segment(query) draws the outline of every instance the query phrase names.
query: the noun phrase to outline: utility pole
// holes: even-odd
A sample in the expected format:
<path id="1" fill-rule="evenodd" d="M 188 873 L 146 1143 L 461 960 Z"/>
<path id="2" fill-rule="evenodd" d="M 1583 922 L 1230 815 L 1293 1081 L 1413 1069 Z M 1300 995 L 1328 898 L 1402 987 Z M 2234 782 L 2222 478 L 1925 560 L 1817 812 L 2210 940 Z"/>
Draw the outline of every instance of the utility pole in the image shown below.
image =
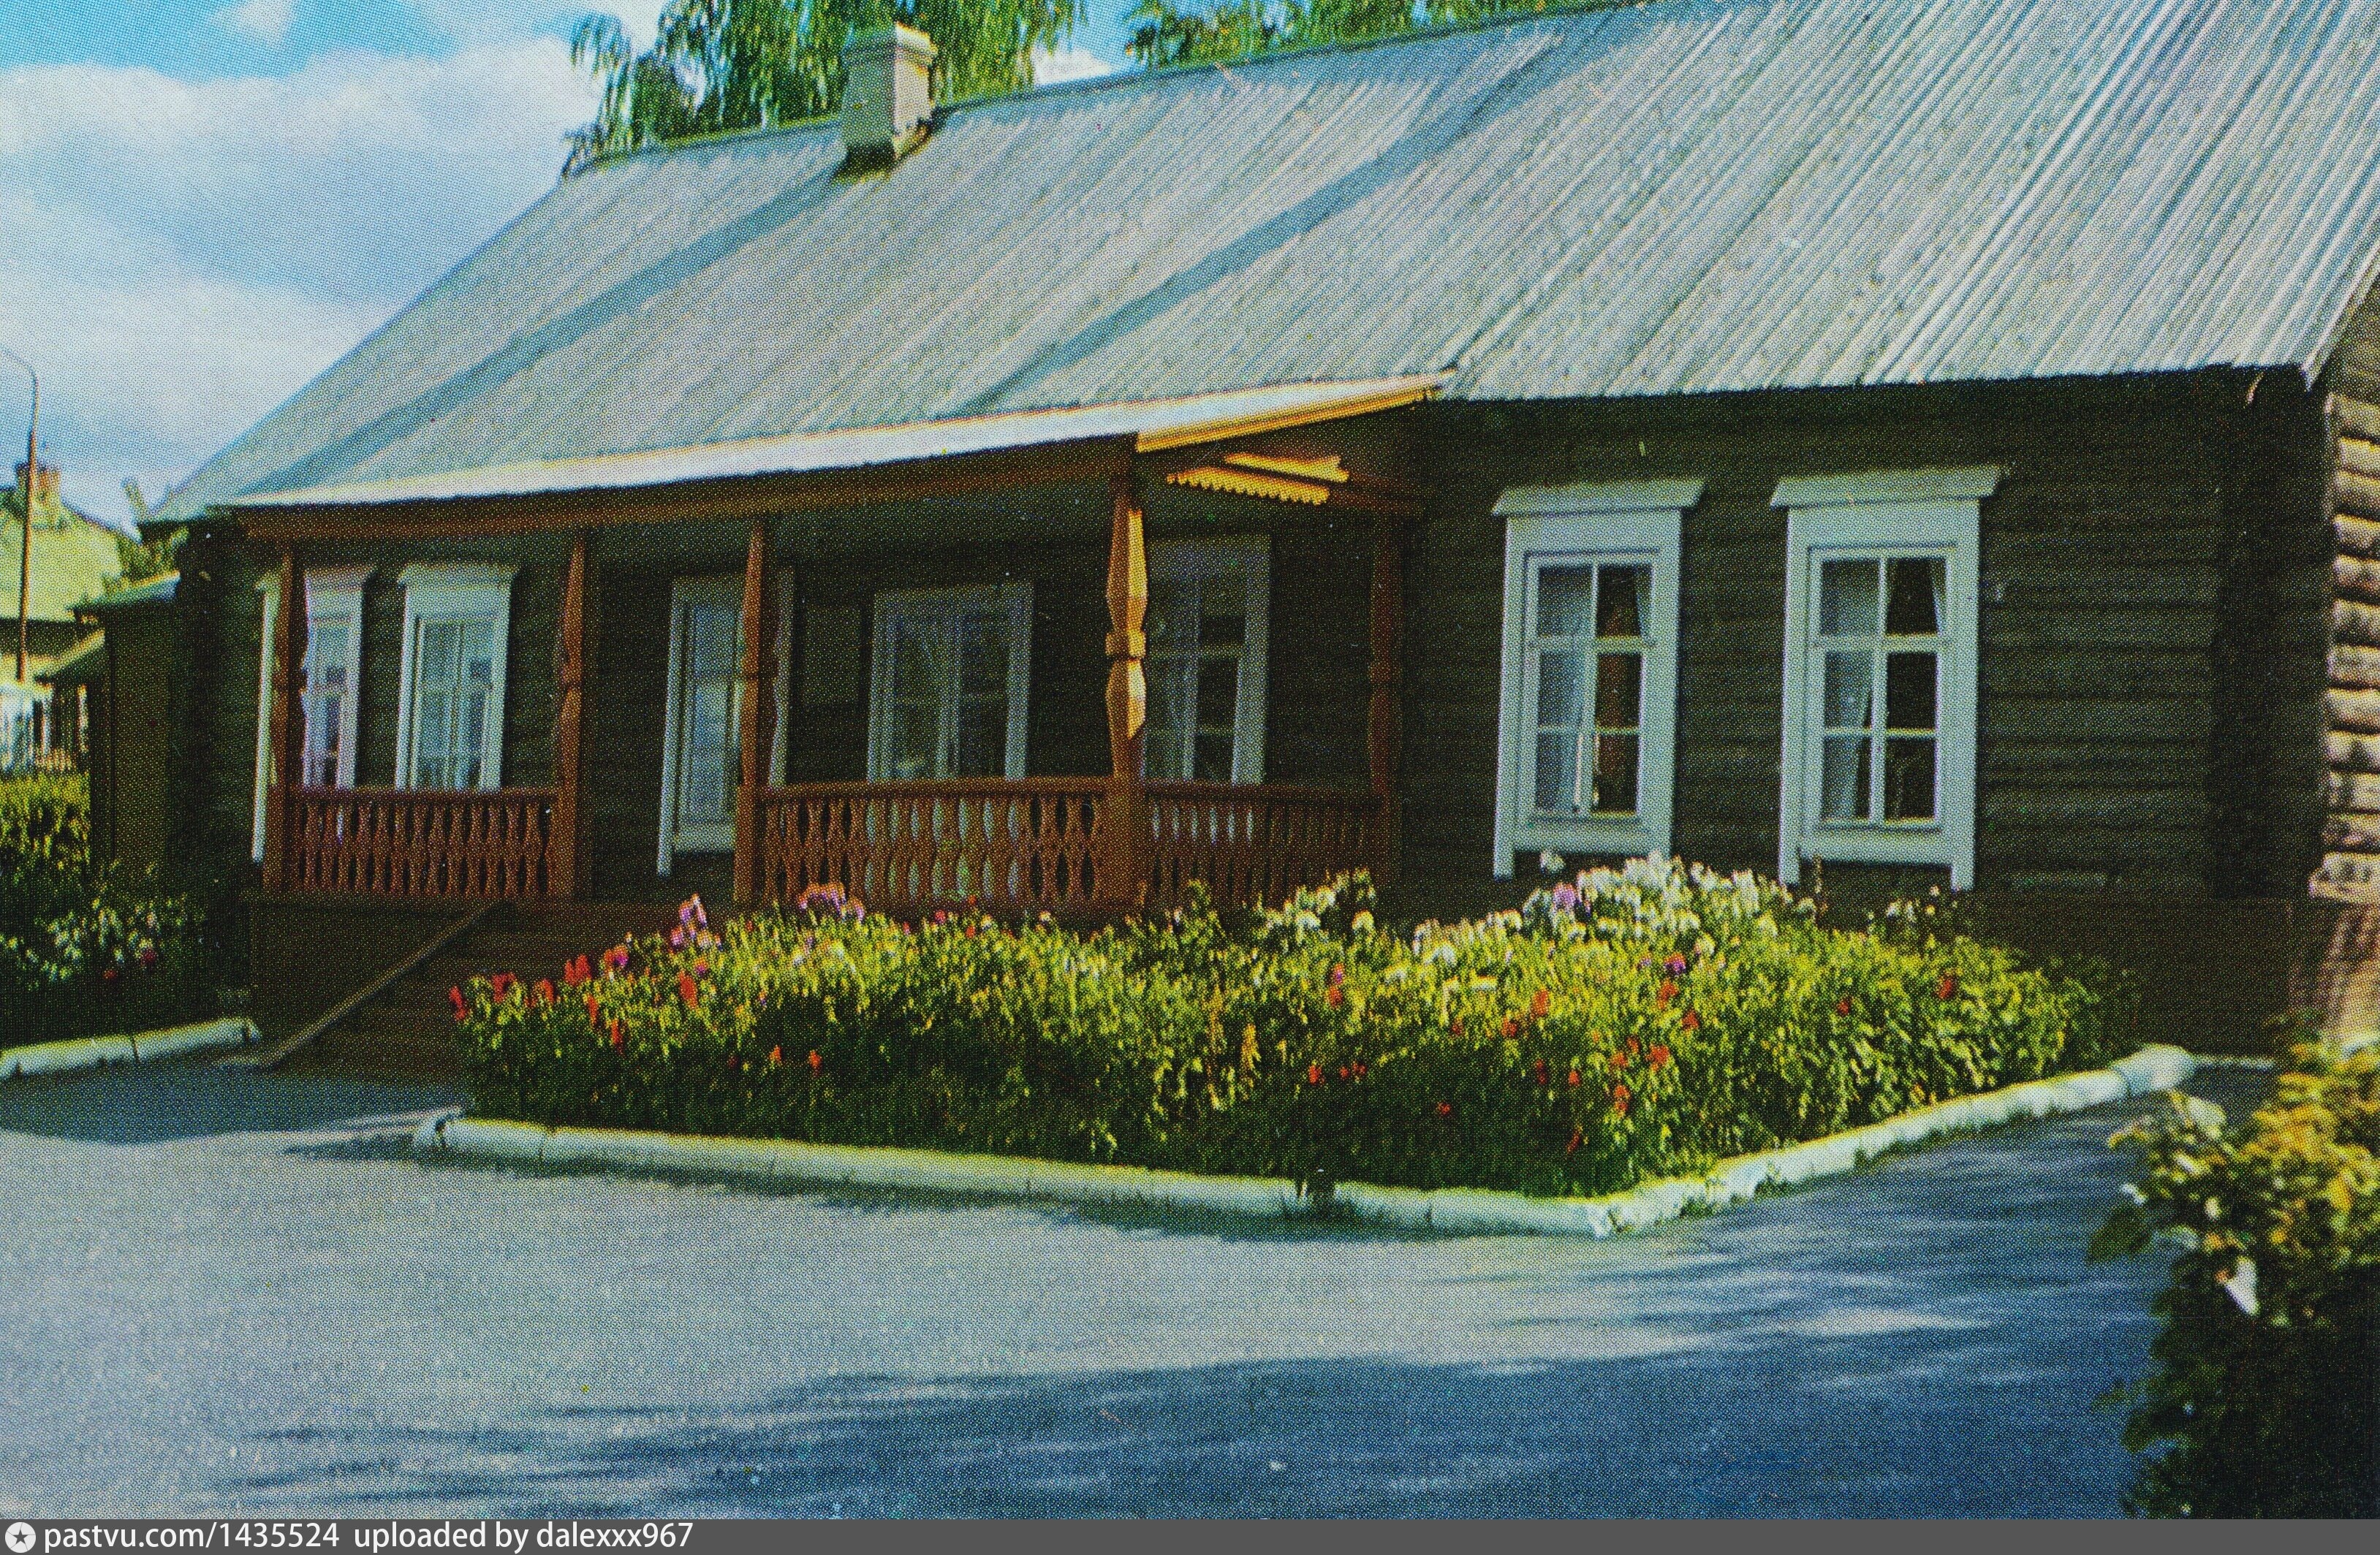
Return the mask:
<path id="1" fill-rule="evenodd" d="M 31 383 L 23 493 L 16 668 L 16 679 L 20 685 L 29 684 L 29 640 L 30 547 L 38 475 L 38 422 L 39 376 L 30 364 L 5 346 L 0 346 L 0 353 L 27 371 Z"/>

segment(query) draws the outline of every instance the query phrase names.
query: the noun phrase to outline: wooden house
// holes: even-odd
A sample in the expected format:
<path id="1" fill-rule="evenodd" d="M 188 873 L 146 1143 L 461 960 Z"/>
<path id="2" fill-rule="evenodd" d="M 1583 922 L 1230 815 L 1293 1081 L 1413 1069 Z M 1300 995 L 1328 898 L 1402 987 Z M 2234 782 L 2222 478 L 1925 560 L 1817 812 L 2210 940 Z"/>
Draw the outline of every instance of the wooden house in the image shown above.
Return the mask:
<path id="1" fill-rule="evenodd" d="M 250 870 L 259 979 L 358 969 L 457 900 L 766 903 L 832 881 L 897 911 L 971 898 L 1001 911 L 1094 915 L 1173 902 L 1193 878 L 1242 900 L 1366 865 L 1414 914 L 1516 901 L 1539 864 L 1659 850 L 1865 895 L 1941 885 L 2019 940 L 2111 952 L 2143 970 L 2154 1020 L 2237 1029 L 2292 998 L 2361 1023 L 2380 866 L 2380 322 L 2366 296 L 2380 242 L 2380 0 L 1665 0 L 933 105 L 928 42 L 908 31 L 857 38 L 844 118 L 612 158 L 573 175 L 177 491 L 159 516 L 193 526 L 181 577 L 186 854 Z"/>

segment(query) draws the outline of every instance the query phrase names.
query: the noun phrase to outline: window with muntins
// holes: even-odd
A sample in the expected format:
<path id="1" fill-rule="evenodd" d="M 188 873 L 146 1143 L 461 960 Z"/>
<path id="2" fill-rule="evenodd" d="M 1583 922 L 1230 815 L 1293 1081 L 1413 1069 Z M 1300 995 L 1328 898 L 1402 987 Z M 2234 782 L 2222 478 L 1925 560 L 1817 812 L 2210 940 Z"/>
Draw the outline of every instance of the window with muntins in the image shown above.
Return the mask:
<path id="1" fill-rule="evenodd" d="M 303 783 L 310 787 L 351 787 L 354 783 L 357 693 L 362 618 L 362 592 L 369 567 L 310 570 L 304 575 L 309 629 L 302 669 Z"/>
<path id="2" fill-rule="evenodd" d="M 1018 585 L 1002 587 L 890 593 L 879 596 L 872 671 L 869 768 L 871 781 L 899 781 L 975 777 L 1021 778 L 1025 769 L 1026 677 L 1029 661 L 1029 586 Z"/>
<path id="3" fill-rule="evenodd" d="M 1697 480 L 1658 480 L 1510 489 L 1497 504 L 1508 523 L 1496 871 L 1509 875 L 1516 850 L 1633 854 L 1666 852 L 1669 844 L 1674 747 L 1678 573 L 1682 512 L 1700 498 Z"/>
<path id="4" fill-rule="evenodd" d="M 501 786 L 503 714 L 512 567 L 502 565 L 449 563 L 411 565 L 405 570 L 406 609 L 397 778 L 400 788 L 440 790 L 491 790 Z"/>
<path id="5" fill-rule="evenodd" d="M 1144 668 L 1148 691 L 1144 774 L 1151 780 L 1257 783 L 1262 780 L 1269 578 L 1267 543 L 1260 537 L 1160 543 L 1148 548 L 1149 603 L 1145 626 L 1148 647 Z"/>
<path id="6" fill-rule="evenodd" d="M 1789 510 L 1785 723 L 1779 869 L 1782 879 L 1796 881 L 1805 859 L 1937 865 L 1947 868 L 1954 889 L 1972 885 L 1980 500 L 1997 485 L 1997 469 L 1898 472 L 1788 480 L 1775 500 Z"/>

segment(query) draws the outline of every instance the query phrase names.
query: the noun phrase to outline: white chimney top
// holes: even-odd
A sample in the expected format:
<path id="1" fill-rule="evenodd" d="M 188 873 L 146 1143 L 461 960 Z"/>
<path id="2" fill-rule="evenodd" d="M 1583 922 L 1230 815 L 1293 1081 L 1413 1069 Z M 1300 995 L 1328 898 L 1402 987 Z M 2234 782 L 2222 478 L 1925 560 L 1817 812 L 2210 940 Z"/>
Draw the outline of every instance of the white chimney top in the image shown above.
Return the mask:
<path id="1" fill-rule="evenodd" d="M 889 163 L 911 150 L 924 136 L 934 113 L 929 75 L 938 52 L 928 34 L 898 23 L 853 34 L 841 50 L 845 77 L 841 125 L 847 158 L 856 163 Z"/>

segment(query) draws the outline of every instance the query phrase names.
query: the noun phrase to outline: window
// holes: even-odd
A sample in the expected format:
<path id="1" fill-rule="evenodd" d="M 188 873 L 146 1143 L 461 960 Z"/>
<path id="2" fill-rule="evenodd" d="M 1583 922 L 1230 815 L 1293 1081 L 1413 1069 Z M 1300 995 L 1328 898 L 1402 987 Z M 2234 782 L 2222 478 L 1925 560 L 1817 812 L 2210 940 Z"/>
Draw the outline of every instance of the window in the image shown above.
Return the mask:
<path id="1" fill-rule="evenodd" d="M 1496 505 L 1508 523 L 1495 871 L 1508 877 L 1515 852 L 1544 850 L 1600 854 L 1661 854 L 1669 849 L 1673 765 L 1679 564 L 1682 512 L 1700 499 L 1701 481 L 1683 479 L 1512 488 Z"/>
<path id="2" fill-rule="evenodd" d="M 1029 585 L 890 593 L 878 596 L 871 682 L 868 765 L 870 780 L 909 780 L 967 777 L 1023 777 L 1025 768 L 1026 685 L 1029 661 Z"/>
<path id="3" fill-rule="evenodd" d="M 406 568 L 400 577 L 406 595 L 396 776 L 399 788 L 492 790 L 501 785 L 503 715 L 512 565 L 479 563 L 418 563 Z"/>
<path id="4" fill-rule="evenodd" d="M 1268 542 L 1262 536 L 1203 541 L 1161 542 L 1148 549 L 1149 605 L 1146 621 L 1148 695 L 1144 773 L 1149 779 L 1255 783 L 1262 781 L 1269 597 Z"/>
<path id="5" fill-rule="evenodd" d="M 1996 488 L 1999 471 L 1986 468 L 1788 479 L 1780 484 L 1773 501 L 1790 511 L 1779 873 L 1796 882 L 1804 858 L 1947 867 L 1954 890 L 1972 886 L 1980 500 Z"/>
<path id="6" fill-rule="evenodd" d="M 308 633 L 302 668 L 303 783 L 310 787 L 353 787 L 358 712 L 357 680 L 361 642 L 363 586 L 370 568 L 359 566 L 308 571 L 305 574 Z"/>
<path id="7" fill-rule="evenodd" d="M 740 763 L 743 577 L 738 573 L 679 579 L 674 584 L 668 662 L 659 870 L 668 875 L 679 852 L 732 851 Z M 787 669 L 795 579 L 783 574 L 778 611 L 775 732 L 767 765 L 772 778 L 783 773 L 786 745 Z"/>

